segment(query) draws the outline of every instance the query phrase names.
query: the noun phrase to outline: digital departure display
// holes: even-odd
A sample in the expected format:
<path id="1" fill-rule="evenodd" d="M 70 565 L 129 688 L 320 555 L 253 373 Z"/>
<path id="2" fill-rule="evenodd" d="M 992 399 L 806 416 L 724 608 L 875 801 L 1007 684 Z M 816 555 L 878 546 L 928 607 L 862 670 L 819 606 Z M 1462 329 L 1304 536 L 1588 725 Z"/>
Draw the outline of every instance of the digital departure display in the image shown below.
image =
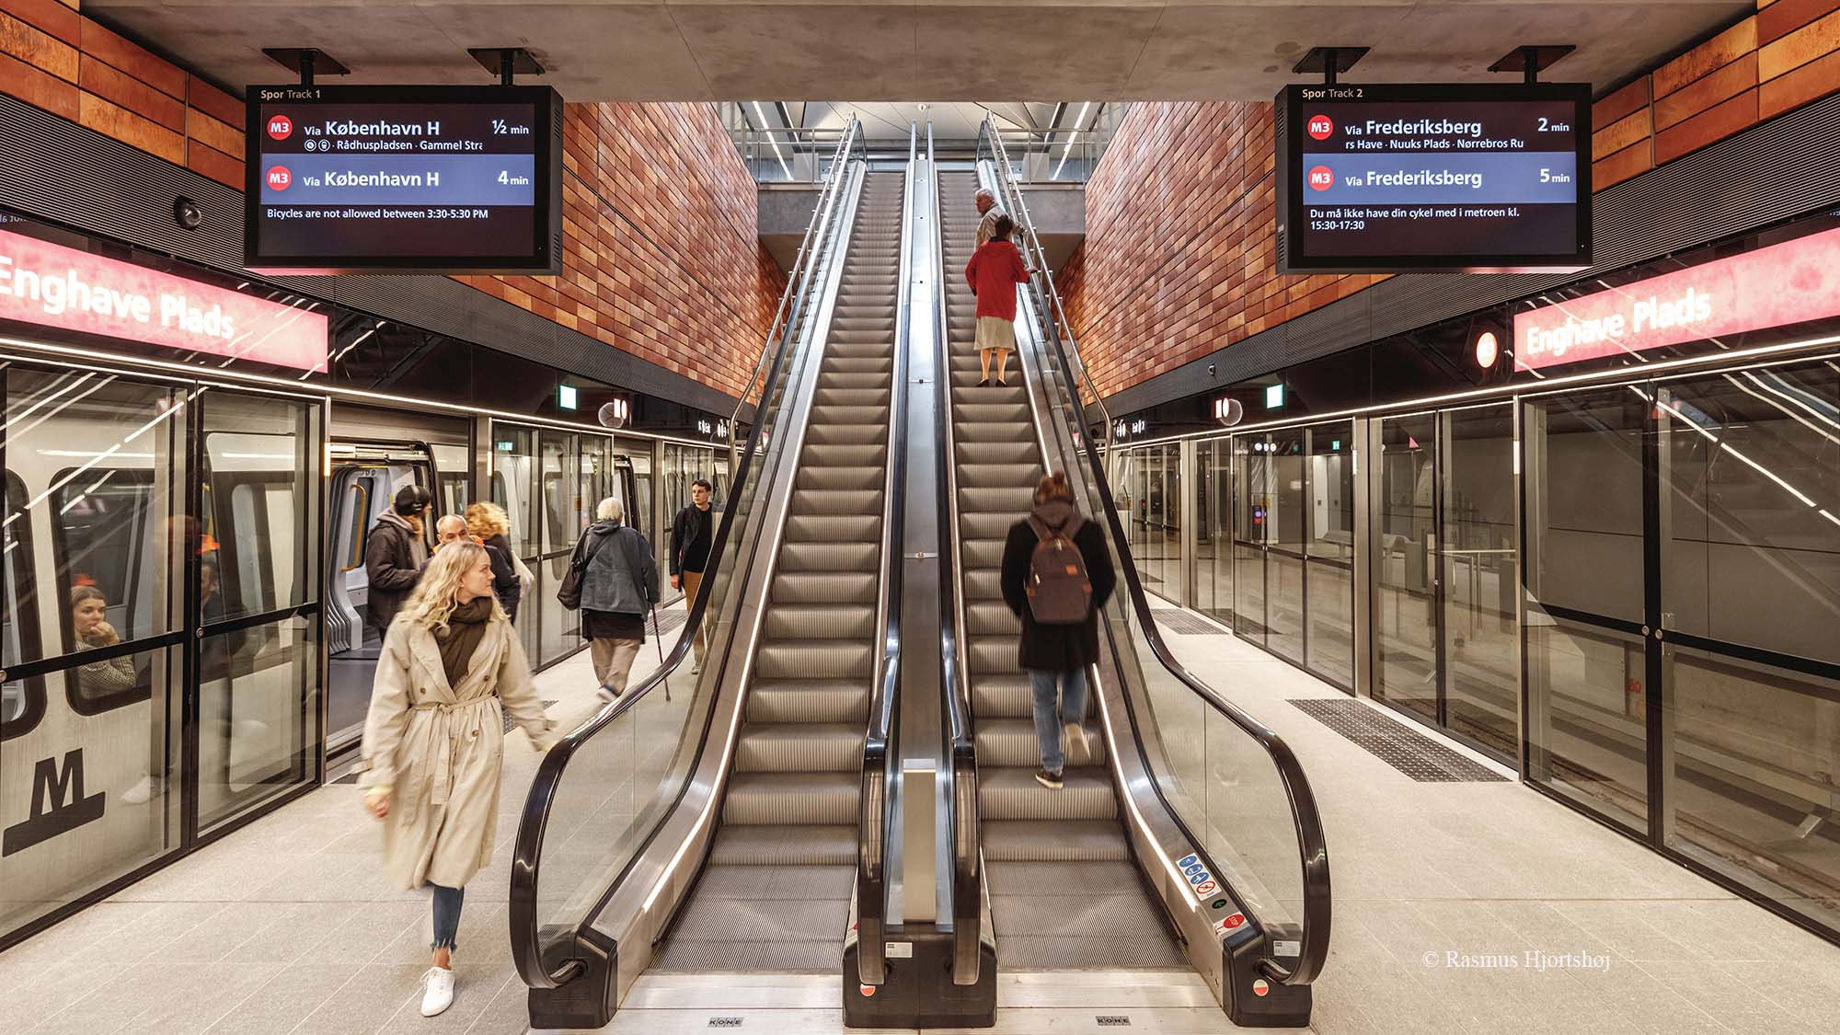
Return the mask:
<path id="1" fill-rule="evenodd" d="M 1277 98 L 1277 209 L 1283 235 L 1278 272 L 1527 271 L 1573 271 L 1591 265 L 1590 87 L 1586 84 L 1310 85 L 1289 87 Z"/>
<path id="2" fill-rule="evenodd" d="M 251 86 L 248 92 L 245 265 L 260 272 L 316 272 L 560 273 L 561 101 L 549 87 L 294 86 Z"/>

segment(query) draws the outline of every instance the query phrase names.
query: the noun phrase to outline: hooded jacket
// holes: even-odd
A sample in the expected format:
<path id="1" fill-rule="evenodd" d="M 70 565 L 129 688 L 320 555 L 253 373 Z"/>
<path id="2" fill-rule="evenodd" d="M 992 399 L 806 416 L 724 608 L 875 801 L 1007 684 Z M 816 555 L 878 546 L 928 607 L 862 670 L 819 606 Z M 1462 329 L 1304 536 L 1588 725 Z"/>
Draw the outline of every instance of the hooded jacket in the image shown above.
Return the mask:
<path id="1" fill-rule="evenodd" d="M 595 550 L 592 560 L 582 573 L 580 606 L 583 610 L 642 616 L 659 598 L 659 576 L 650 545 L 638 531 L 613 520 L 600 520 L 591 525 L 576 546 L 576 556 L 590 549 Z"/>
<path id="2" fill-rule="evenodd" d="M 382 635 L 417 583 L 428 559 L 426 544 L 407 519 L 391 511 L 385 511 L 372 528 L 366 544 L 365 563 L 368 581 L 367 625 Z"/>
<path id="3" fill-rule="evenodd" d="M 1031 559 L 1039 537 L 1026 519 L 1015 523 L 1008 532 L 1000 570 L 1000 583 L 1005 603 L 1022 621 L 1018 661 L 1025 670 L 1071 672 L 1098 661 L 1097 617 L 1115 589 L 1116 577 L 1103 532 L 1096 522 L 1087 519 L 1071 538 L 1081 554 L 1093 591 L 1093 609 L 1083 623 L 1045 626 L 1036 624 L 1027 605 L 1026 585 Z M 1054 500 L 1037 506 L 1032 513 L 1051 529 L 1062 529 L 1078 511 L 1069 501 Z"/>

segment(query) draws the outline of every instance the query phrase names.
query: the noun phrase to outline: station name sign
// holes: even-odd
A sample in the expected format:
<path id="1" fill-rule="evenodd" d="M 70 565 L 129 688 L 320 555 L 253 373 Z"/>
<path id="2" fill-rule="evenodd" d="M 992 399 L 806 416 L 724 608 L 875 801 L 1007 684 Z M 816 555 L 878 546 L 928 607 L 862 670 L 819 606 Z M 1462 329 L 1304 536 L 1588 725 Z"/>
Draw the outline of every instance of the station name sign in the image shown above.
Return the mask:
<path id="1" fill-rule="evenodd" d="M 251 86 L 247 100 L 245 266 L 258 272 L 394 272 L 554 274 L 560 272 L 562 104 L 549 87 L 295 86 Z"/>
<path id="2" fill-rule="evenodd" d="M 313 371 L 326 369 L 329 322 L 324 314 L 274 302 L 7 231 L 0 231 L 0 320 Z"/>
<path id="3" fill-rule="evenodd" d="M 1588 267 L 1591 253 L 1590 87 L 1584 83 L 1289 86 L 1276 100 L 1278 218 L 1283 232 L 1278 272 L 1569 271 Z"/>
<path id="4" fill-rule="evenodd" d="M 1515 365 L 1519 370 L 1534 370 L 1820 320 L 1840 318 L 1840 229 L 1833 229 L 1572 299 L 1519 312 L 1514 317 Z"/>

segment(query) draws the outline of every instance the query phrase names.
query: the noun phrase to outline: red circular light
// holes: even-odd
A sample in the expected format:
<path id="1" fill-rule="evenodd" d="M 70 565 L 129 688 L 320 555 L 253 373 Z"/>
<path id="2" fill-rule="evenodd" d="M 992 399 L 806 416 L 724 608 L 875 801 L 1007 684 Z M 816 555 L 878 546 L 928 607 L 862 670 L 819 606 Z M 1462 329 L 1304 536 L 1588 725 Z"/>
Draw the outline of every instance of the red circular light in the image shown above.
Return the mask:
<path id="1" fill-rule="evenodd" d="M 1492 331 L 1483 331 L 1477 338 L 1475 344 L 1475 359 L 1478 365 L 1484 369 L 1492 368 L 1499 356 L 1500 351 L 1498 339 Z"/>

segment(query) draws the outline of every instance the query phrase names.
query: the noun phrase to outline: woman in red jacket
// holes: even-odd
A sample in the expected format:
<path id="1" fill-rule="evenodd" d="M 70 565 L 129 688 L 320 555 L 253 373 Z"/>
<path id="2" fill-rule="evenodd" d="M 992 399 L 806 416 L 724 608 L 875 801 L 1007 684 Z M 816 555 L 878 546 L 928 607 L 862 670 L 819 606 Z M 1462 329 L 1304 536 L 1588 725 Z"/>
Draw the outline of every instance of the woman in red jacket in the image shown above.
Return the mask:
<path id="1" fill-rule="evenodd" d="M 1005 386 L 1004 371 L 1009 353 L 1015 349 L 1014 324 L 1017 306 L 1015 285 L 1027 282 L 1034 271 L 1025 266 L 1018 249 L 1009 239 L 1014 223 L 1007 215 L 996 220 L 994 237 L 976 249 L 966 268 L 966 277 L 977 298 L 976 315 L 976 345 L 980 353 L 982 378 L 979 387 L 990 385 L 994 354 L 996 384 Z"/>

